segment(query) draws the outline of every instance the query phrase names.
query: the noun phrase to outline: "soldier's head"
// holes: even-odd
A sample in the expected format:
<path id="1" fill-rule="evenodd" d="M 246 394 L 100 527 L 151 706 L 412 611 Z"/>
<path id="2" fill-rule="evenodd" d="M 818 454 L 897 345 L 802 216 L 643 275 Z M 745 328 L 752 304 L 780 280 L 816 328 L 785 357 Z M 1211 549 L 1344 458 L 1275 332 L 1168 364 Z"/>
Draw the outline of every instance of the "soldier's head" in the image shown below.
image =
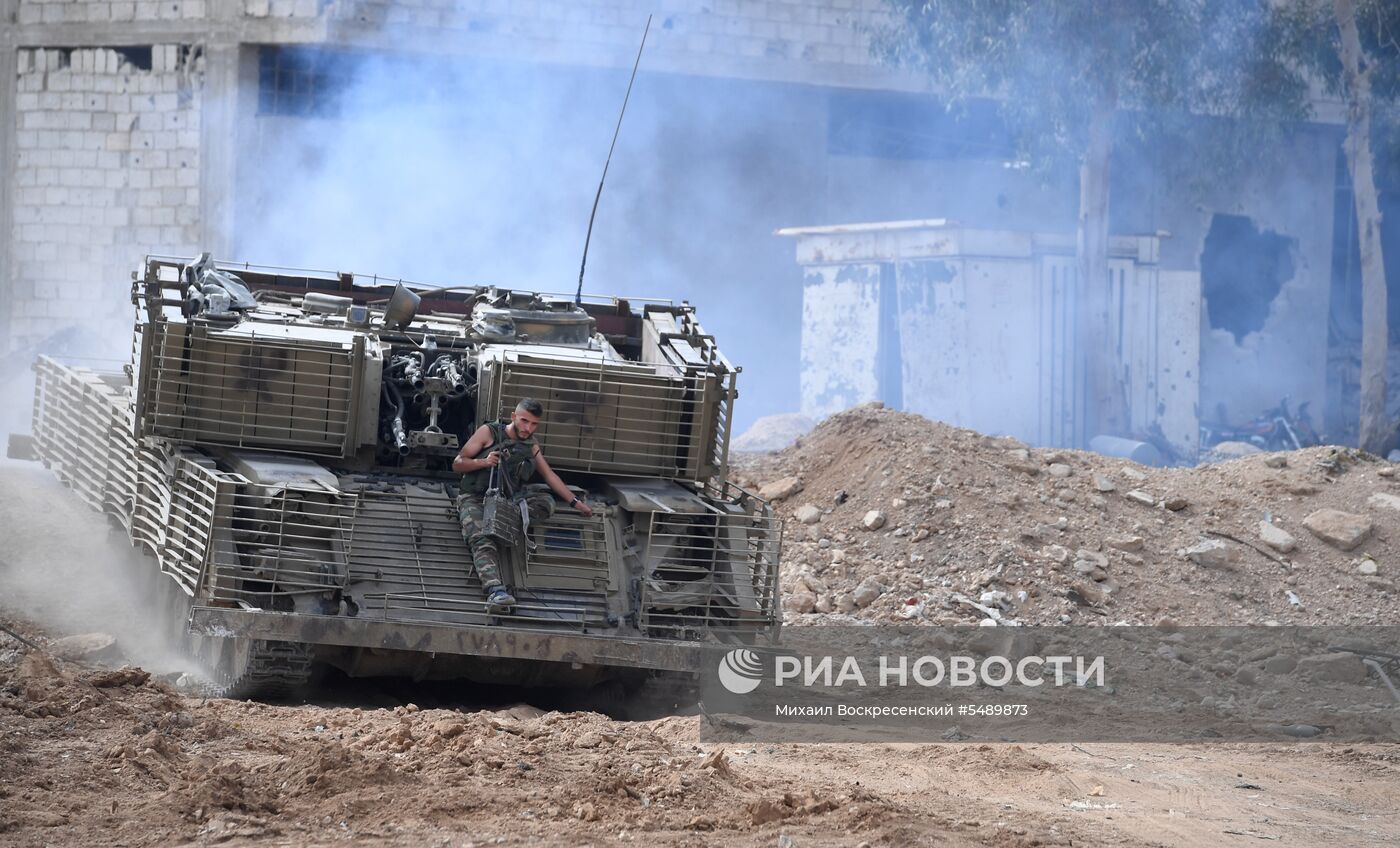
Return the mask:
<path id="1" fill-rule="evenodd" d="M 530 438 L 540 425 L 543 414 L 543 408 L 540 402 L 531 398 L 523 398 L 516 406 L 512 414 L 511 424 L 516 438 L 523 439 Z"/>

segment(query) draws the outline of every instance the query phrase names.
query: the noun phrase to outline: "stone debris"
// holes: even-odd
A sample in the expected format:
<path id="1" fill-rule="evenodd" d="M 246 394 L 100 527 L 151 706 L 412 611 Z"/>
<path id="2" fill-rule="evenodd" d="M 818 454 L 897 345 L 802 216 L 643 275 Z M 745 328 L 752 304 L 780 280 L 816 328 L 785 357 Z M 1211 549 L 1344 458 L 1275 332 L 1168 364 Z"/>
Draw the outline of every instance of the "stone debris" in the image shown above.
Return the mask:
<path id="1" fill-rule="evenodd" d="M 1329 652 L 1299 659 L 1295 672 L 1310 681 L 1359 684 L 1365 680 L 1368 671 L 1357 655 L 1345 652 Z"/>
<path id="2" fill-rule="evenodd" d="M 1051 477 L 1062 479 L 1070 477 L 1073 473 L 1073 468 L 1069 465 L 1064 463 L 1056 462 L 1049 465 L 1047 470 Z"/>
<path id="3" fill-rule="evenodd" d="M 1303 519 L 1304 526 L 1315 536 L 1325 542 L 1344 551 L 1348 551 L 1354 549 L 1369 537 L 1373 529 L 1373 523 L 1369 517 L 1346 512 L 1331 508 L 1322 508 L 1311 513 Z"/>
<path id="4" fill-rule="evenodd" d="M 794 514 L 795 519 L 805 525 L 810 525 L 818 523 L 822 517 L 821 510 L 812 504 L 806 504 L 797 509 Z"/>
<path id="5" fill-rule="evenodd" d="M 1367 504 L 1372 507 L 1384 509 L 1400 511 L 1400 496 L 1387 493 L 1378 492 L 1371 495 L 1368 499 Z"/>
<path id="6" fill-rule="evenodd" d="M 1181 550 L 1181 554 L 1191 561 L 1205 568 L 1229 568 L 1233 566 L 1237 558 L 1234 548 L 1225 541 L 1220 539 L 1204 539 L 1195 545 Z"/>
<path id="7" fill-rule="evenodd" d="M 884 593 L 885 589 L 877 579 L 873 576 L 865 579 L 857 586 L 852 596 L 853 601 L 857 607 L 862 609 L 871 605 Z"/>
<path id="8" fill-rule="evenodd" d="M 1363 558 L 1357 565 L 1357 573 L 1363 576 L 1375 576 L 1379 570 L 1378 564 L 1373 559 Z"/>
<path id="9" fill-rule="evenodd" d="M 1149 507 L 1156 506 L 1157 500 L 1151 495 L 1141 490 L 1130 490 L 1125 494 L 1125 498 L 1138 504 Z"/>
<path id="10" fill-rule="evenodd" d="M 863 517 L 860 524 L 867 530 L 878 530 L 886 524 L 887 519 L 885 513 L 879 510 L 869 510 Z"/>
<path id="11" fill-rule="evenodd" d="M 803 483 L 797 476 L 788 476 L 763 485 L 759 491 L 759 496 L 769 501 L 780 501 L 802 491 Z"/>
<path id="12" fill-rule="evenodd" d="M 1128 552 L 1135 552 L 1143 550 L 1146 541 L 1140 536 L 1124 536 L 1122 537 L 1109 537 L 1104 540 L 1105 546 L 1121 551 Z"/>
<path id="13" fill-rule="evenodd" d="M 1296 540 L 1291 534 L 1267 520 L 1261 520 L 1259 524 L 1259 537 L 1262 542 L 1280 553 L 1287 553 L 1293 551 L 1296 547 Z"/>
<path id="14" fill-rule="evenodd" d="M 1109 477 L 1102 475 L 1096 475 L 1094 478 L 1094 486 L 1097 491 L 1103 493 L 1108 493 L 1116 490 L 1116 485 Z"/>

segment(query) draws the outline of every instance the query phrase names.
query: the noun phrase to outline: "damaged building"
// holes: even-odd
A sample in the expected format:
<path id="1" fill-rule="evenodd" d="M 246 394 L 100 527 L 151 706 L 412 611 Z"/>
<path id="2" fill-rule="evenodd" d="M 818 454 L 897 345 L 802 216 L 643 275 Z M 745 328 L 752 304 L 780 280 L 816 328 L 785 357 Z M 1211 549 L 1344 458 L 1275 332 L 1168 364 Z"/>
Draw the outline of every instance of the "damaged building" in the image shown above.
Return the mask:
<path id="1" fill-rule="evenodd" d="M 429 283 L 490 283 L 572 293 L 593 193 L 649 9 L 621 0 L 560 3 L 477 0 L 139 0 L 0 0 L 0 287 L 0 354 L 27 361 L 35 351 L 121 358 L 129 344 L 130 308 L 123 282 L 145 253 L 216 257 L 399 275 Z M 869 34 L 888 19 L 881 0 L 741 1 L 658 7 L 594 232 L 587 291 L 691 299 L 745 370 L 738 423 L 797 409 L 814 416 L 869 399 L 1042 444 L 1085 445 L 1072 334 L 1073 229 L 1078 193 L 1072 178 L 1022 170 L 988 103 L 955 121 L 918 76 L 873 59 Z M 1350 196 L 1337 183 L 1341 128 L 1325 122 L 1296 128 L 1283 154 L 1221 180 L 1181 180 L 1192 151 L 1122 148 L 1113 165 L 1112 254 L 1131 419 L 1119 436 L 1157 425 L 1188 452 L 1201 422 L 1245 419 L 1289 396 L 1342 436 L 1356 406 L 1352 354 L 1360 277 L 1347 262 Z"/>

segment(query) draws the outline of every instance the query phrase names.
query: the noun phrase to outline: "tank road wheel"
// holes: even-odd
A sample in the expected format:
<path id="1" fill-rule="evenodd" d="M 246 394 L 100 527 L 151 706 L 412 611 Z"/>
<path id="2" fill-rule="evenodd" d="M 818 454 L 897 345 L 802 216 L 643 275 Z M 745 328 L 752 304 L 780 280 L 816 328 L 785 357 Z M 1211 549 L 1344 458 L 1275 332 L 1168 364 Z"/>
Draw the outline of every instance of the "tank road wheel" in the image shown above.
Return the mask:
<path id="1" fill-rule="evenodd" d="M 219 647 L 215 670 L 214 696 L 242 700 L 288 700 L 299 694 L 305 687 L 311 677 L 313 660 L 311 647 L 304 644 L 239 638 L 225 638 Z"/>

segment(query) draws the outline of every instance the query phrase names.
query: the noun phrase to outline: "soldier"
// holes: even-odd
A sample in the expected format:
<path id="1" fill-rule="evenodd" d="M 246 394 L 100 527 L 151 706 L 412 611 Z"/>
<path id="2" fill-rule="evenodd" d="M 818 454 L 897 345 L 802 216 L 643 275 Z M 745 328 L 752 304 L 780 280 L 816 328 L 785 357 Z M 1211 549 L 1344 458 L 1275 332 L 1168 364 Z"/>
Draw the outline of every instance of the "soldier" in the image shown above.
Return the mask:
<path id="1" fill-rule="evenodd" d="M 509 422 L 490 422 L 479 427 L 454 459 L 452 469 L 463 474 L 457 506 L 463 534 L 471 550 L 475 567 L 487 594 L 487 610 L 494 613 L 506 612 L 517 603 L 501 580 L 499 540 L 482 532 L 483 498 L 489 486 L 492 468 L 500 467 L 503 489 L 523 492 L 531 521 L 544 521 L 554 513 L 554 498 L 541 486 L 525 486 L 537 472 L 548 488 L 585 516 L 592 516 L 592 509 L 574 494 L 549 466 L 534 435 L 543 415 L 542 405 L 534 399 L 524 398 L 516 406 Z"/>

